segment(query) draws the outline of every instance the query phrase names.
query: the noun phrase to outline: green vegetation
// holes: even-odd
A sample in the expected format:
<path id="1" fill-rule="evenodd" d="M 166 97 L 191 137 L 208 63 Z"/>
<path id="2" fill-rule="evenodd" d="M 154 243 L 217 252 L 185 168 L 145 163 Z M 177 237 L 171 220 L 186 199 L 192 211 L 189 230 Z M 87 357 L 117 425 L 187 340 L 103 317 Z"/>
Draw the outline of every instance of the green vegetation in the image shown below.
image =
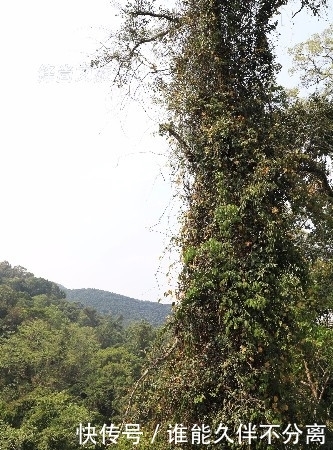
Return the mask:
<path id="1" fill-rule="evenodd" d="M 330 166 L 333 154 L 332 59 L 332 28 L 294 49 L 295 69 L 305 71 L 303 82 L 315 84 L 316 92 L 307 98 L 286 91 L 275 83 L 277 68 L 269 35 L 276 28 L 273 19 L 287 0 L 240 1 L 236 0 L 182 0 L 176 9 L 166 9 L 153 0 L 131 0 L 123 10 L 125 20 L 117 48 L 91 64 L 116 62 L 117 80 L 121 85 L 133 79 L 153 79 L 150 91 L 165 108 L 166 118 L 159 131 L 168 136 L 173 152 L 171 159 L 184 188 L 183 199 L 188 207 L 182 219 L 182 229 L 177 241 L 181 249 L 182 264 L 175 311 L 161 333 L 147 322 L 132 323 L 125 329 L 119 312 L 106 305 L 111 294 L 96 290 L 80 290 L 73 298 L 87 303 L 68 302 L 59 286 L 31 274 L 21 267 L 12 267 L 6 262 L 0 263 L 0 326 L 1 450 L 75 450 L 81 445 L 74 430 L 89 423 L 100 432 L 102 425 L 125 424 L 119 431 L 126 432 L 126 424 L 141 424 L 144 434 L 137 448 L 143 449 L 236 448 L 267 449 L 267 439 L 237 440 L 240 425 L 281 426 L 270 448 L 276 449 L 317 448 L 321 441 L 305 443 L 306 425 L 321 424 L 327 427 L 326 436 L 333 432 L 333 329 L 330 325 L 333 309 L 333 194 Z M 196 430 L 198 440 L 194 442 L 171 433 L 177 423 L 180 429 Z M 295 425 L 303 434 L 298 443 L 287 442 L 281 432 L 290 425 L 295 439 Z M 317 14 L 323 1 L 302 0 L 302 6 Z M 216 444 L 214 430 L 224 431 L 235 440 Z M 101 315 L 92 308 L 91 291 L 102 312 L 113 311 L 113 315 Z M 133 441 L 122 439 L 116 449 L 133 448 Z M 106 445 L 89 440 L 85 446 L 99 450 Z M 149 443 L 158 424 L 162 429 L 155 443 Z"/>
<path id="2" fill-rule="evenodd" d="M 329 87 L 332 58 L 330 35 L 323 36 L 322 44 L 308 47 L 309 62 L 315 48 L 316 56 L 330 45 L 329 54 L 320 72 L 325 88 L 304 99 L 289 93 L 276 83 L 277 66 L 270 37 L 276 28 L 275 17 L 289 0 L 238 1 L 234 0 L 181 0 L 175 7 L 152 0 L 130 0 L 122 10 L 124 21 L 113 47 L 91 65 L 114 64 L 117 84 L 122 85 L 134 84 L 133 90 L 148 80 L 149 90 L 166 112 L 159 131 L 169 139 L 172 152 L 170 160 L 183 186 L 183 202 L 188 207 L 182 218 L 182 229 L 177 241 L 182 257 L 175 313 L 168 329 L 168 339 L 156 346 L 142 390 L 133 405 L 133 416 L 156 423 L 208 424 L 214 428 L 223 423 L 234 433 L 241 423 L 278 424 L 320 422 L 332 428 L 332 361 L 330 347 L 332 331 L 321 324 L 321 317 L 333 307 L 325 285 L 331 287 L 333 235 L 333 191 L 329 173 L 333 144 L 333 110 Z M 302 0 L 301 7 L 317 15 L 326 1 Z M 265 449 L 268 443 L 257 439 L 250 444 L 252 449 Z M 274 448 L 288 448 L 281 439 L 274 442 Z M 224 445 L 228 448 L 248 447 L 235 442 Z M 182 442 L 181 449 L 196 447 L 191 442 Z"/>
<path id="3" fill-rule="evenodd" d="M 301 82 L 304 87 L 314 87 L 327 97 L 332 96 L 333 84 L 333 63 L 332 59 L 333 47 L 333 23 L 321 34 L 315 34 L 310 39 L 303 43 L 298 44 L 292 49 L 290 49 L 290 53 L 293 57 L 293 67 L 291 71 L 293 73 L 298 72 L 301 76 Z"/>
<path id="4" fill-rule="evenodd" d="M 120 320 L 111 316 L 100 316 L 92 309 L 65 300 L 65 294 L 56 284 L 41 278 L 36 278 L 22 267 L 11 267 L 9 263 L 3 261 L 0 265 L 0 387 L 1 391 L 0 424 L 0 449 L 5 450 L 77 450 L 79 442 L 76 430 L 80 422 L 85 426 L 90 422 L 101 429 L 103 424 L 120 424 L 128 393 L 140 375 L 145 356 L 156 334 L 156 330 L 147 322 L 132 323 L 125 329 Z"/>
<path id="5" fill-rule="evenodd" d="M 122 317 L 124 325 L 134 321 L 139 321 L 143 318 L 154 326 L 160 326 L 165 322 L 167 317 L 171 312 L 171 306 L 168 304 L 162 304 L 154 302 L 142 301 L 121 295 L 106 291 L 95 289 L 67 289 L 61 286 L 61 288 L 66 294 L 67 300 L 79 302 L 83 305 L 94 308 L 99 314 L 110 314 L 114 317 Z"/>

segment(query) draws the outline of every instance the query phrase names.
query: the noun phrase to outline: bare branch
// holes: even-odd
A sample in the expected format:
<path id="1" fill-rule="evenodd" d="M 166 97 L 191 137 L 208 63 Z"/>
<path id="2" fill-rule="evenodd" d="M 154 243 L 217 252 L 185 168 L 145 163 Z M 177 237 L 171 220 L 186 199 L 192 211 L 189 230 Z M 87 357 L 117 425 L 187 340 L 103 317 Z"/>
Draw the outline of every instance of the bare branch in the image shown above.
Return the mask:
<path id="1" fill-rule="evenodd" d="M 144 38 L 138 41 L 131 50 L 129 56 L 132 57 L 136 50 L 143 44 L 151 42 L 156 41 L 161 38 L 162 38 L 168 34 L 170 30 L 166 30 L 152 36 L 149 38 Z"/>
<path id="2" fill-rule="evenodd" d="M 175 16 L 172 16 L 168 14 L 162 13 L 156 13 L 142 10 L 138 10 L 134 12 L 129 13 L 131 14 L 130 15 L 135 17 L 144 16 L 148 16 L 156 18 L 163 19 L 167 20 L 171 22 L 175 22 L 179 23 L 179 18 Z"/>
<path id="3" fill-rule="evenodd" d="M 328 54 L 324 54 L 323 57 L 324 58 L 330 59 L 330 60 L 333 64 L 333 58 L 330 54 L 326 53 Z"/>
<path id="4" fill-rule="evenodd" d="M 303 2 L 302 5 L 299 10 L 295 12 L 292 16 L 292 19 L 303 10 L 304 6 Z"/>

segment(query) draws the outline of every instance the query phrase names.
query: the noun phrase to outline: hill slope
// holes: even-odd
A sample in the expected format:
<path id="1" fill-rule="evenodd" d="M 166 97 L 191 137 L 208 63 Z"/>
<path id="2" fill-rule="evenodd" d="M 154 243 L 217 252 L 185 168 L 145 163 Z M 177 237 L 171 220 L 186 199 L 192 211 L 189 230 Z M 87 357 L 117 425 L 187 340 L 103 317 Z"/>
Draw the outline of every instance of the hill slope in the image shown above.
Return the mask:
<path id="1" fill-rule="evenodd" d="M 143 301 L 110 292 L 97 289 L 87 288 L 89 289 L 68 289 L 62 286 L 60 287 L 66 294 L 67 301 L 74 301 L 79 302 L 86 306 L 92 307 L 102 314 L 110 314 L 114 316 L 122 316 L 125 323 L 136 321 L 145 320 L 155 326 L 162 325 L 171 311 L 171 305 L 162 304 L 155 302 Z"/>

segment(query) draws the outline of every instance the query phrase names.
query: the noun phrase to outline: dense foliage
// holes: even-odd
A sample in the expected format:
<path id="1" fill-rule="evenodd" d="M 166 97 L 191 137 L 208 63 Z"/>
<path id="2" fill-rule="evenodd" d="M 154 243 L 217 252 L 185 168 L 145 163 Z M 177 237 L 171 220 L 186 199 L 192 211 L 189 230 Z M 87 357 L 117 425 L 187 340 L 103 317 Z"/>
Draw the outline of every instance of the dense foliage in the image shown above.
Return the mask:
<path id="1" fill-rule="evenodd" d="M 110 316 L 99 316 L 94 309 L 67 302 L 64 294 L 56 284 L 41 278 L 36 278 L 22 267 L 11 267 L 9 263 L 3 261 L 0 265 L 0 388 L 1 392 L 0 409 L 0 446 L 2 450 L 76 450 L 80 443 L 75 431 L 81 422 L 85 427 L 88 422 L 101 427 L 112 422 L 119 425 L 122 421 L 122 413 L 125 409 L 128 393 L 140 375 L 142 365 L 147 351 L 157 331 L 147 322 L 133 323 L 124 329 L 121 321 Z"/>
<path id="2" fill-rule="evenodd" d="M 332 271 L 332 205 L 333 193 L 328 172 L 332 149 L 333 108 L 330 97 L 321 92 L 305 99 L 289 96 L 276 82 L 277 67 L 270 38 L 275 27 L 274 18 L 288 0 L 183 0 L 174 8 L 152 0 L 131 0 L 123 10 L 125 22 L 115 47 L 91 65 L 116 62 L 116 80 L 120 85 L 138 80 L 151 80 L 151 91 L 167 112 L 159 131 L 169 137 L 174 152 L 171 158 L 183 183 L 183 200 L 187 207 L 178 240 L 183 264 L 177 293 L 178 303 L 170 329 L 170 345 L 158 348 L 145 384 L 146 401 L 140 400 L 141 417 L 150 417 L 152 422 L 183 423 L 189 426 L 207 423 L 215 427 L 221 422 L 235 432 L 241 423 L 274 424 L 300 423 L 303 427 L 307 420 L 317 420 L 329 424 L 332 418 L 330 405 L 331 397 L 332 366 L 327 345 L 331 338 L 331 330 L 320 325 L 321 313 L 332 305 L 320 285 L 330 282 Z M 324 1 L 302 0 L 301 6 L 316 14 Z M 266 448 L 266 443 L 258 440 L 250 448 Z M 280 441 L 273 448 L 287 448 Z M 182 448 L 192 447 L 191 443 L 183 442 Z"/>
<path id="3" fill-rule="evenodd" d="M 171 312 L 171 308 L 170 304 L 163 304 L 155 302 L 137 300 L 126 296 L 98 289 L 70 289 L 62 288 L 66 294 L 66 298 L 70 301 L 78 301 L 85 305 L 93 308 L 101 314 L 110 314 L 115 317 L 122 317 L 124 325 L 134 321 L 139 321 L 143 318 L 154 326 L 160 326 L 165 323 L 167 317 Z"/>
<path id="4" fill-rule="evenodd" d="M 150 89 L 165 109 L 165 120 L 159 131 L 170 139 L 173 164 L 183 185 L 183 199 L 187 209 L 182 218 L 182 230 L 178 239 L 182 260 L 175 311 L 163 334 L 158 335 L 151 353 L 146 353 L 157 334 L 150 324 L 142 322 L 124 328 L 119 318 L 99 315 L 93 308 L 66 301 L 64 293 L 56 284 L 34 276 L 21 267 L 12 267 L 6 262 L 0 263 L 0 388 L 2 393 L 0 414 L 1 448 L 5 450 L 73 450 L 78 448 L 78 438 L 75 433 L 79 423 L 109 424 L 125 421 L 144 425 L 152 434 L 159 424 L 162 428 L 154 445 L 143 439 L 138 448 L 200 448 L 200 442 L 171 439 L 171 427 L 178 425 L 183 429 L 196 430 L 203 447 L 267 449 L 267 440 L 253 439 L 251 443 L 225 441 L 215 444 L 213 430 L 228 428 L 228 434 L 234 436 L 241 424 L 287 426 L 297 424 L 304 433 L 306 424 L 322 424 L 332 431 L 333 372 L 332 329 L 333 243 L 332 184 L 329 173 L 333 146 L 333 120 L 331 70 L 331 30 L 295 48 L 296 68 L 304 70 L 306 60 L 315 62 L 317 72 L 310 70 L 302 81 L 319 83 L 315 93 L 307 98 L 289 94 L 275 84 L 276 67 L 270 36 L 275 27 L 273 17 L 288 0 L 183 0 L 172 10 L 153 0 L 131 0 L 124 9 L 124 29 L 117 35 L 118 47 L 91 64 L 117 62 L 116 80 L 121 84 L 134 79 L 153 79 Z M 304 448 L 305 444 L 284 443 L 281 434 L 274 437 L 273 449 Z M 321 1 L 302 0 L 301 6 L 317 14 Z M 312 441 L 305 448 L 317 448 L 318 444 Z M 128 447 L 123 441 L 117 448 Z"/>
<path id="5" fill-rule="evenodd" d="M 316 34 L 306 41 L 307 42 L 300 43 L 290 50 L 290 53 L 293 57 L 293 67 L 291 73 L 300 72 L 302 85 L 306 87 L 316 87 L 317 91 L 321 91 L 326 96 L 331 96 L 333 87 L 333 62 L 332 58 L 333 48 L 333 23 L 321 34 Z"/>

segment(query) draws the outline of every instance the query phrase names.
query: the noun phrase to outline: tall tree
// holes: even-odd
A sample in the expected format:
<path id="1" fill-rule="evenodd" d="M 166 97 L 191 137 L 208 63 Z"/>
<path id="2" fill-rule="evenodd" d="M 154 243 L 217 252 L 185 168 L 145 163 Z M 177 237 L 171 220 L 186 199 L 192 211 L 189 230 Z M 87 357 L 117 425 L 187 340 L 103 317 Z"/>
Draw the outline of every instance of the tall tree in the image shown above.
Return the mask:
<path id="1" fill-rule="evenodd" d="M 324 135 L 333 118 L 331 104 L 315 97 L 307 104 L 289 101 L 275 81 L 276 67 L 269 35 L 275 27 L 274 17 L 287 0 L 183 0 L 176 9 L 167 9 L 154 0 L 133 0 L 124 8 L 125 21 L 117 50 L 109 52 L 91 65 L 116 62 L 118 69 L 116 78 L 121 85 L 136 77 L 154 76 L 153 90 L 166 108 L 167 119 L 159 130 L 170 138 L 174 150 L 173 159 L 182 177 L 187 208 L 178 241 L 182 251 L 182 270 L 179 278 L 178 301 L 170 328 L 172 337 L 169 350 L 155 355 L 145 386 L 150 400 L 146 404 L 146 412 L 159 422 L 208 423 L 214 428 L 221 422 L 236 431 L 240 423 L 294 423 L 302 416 L 293 406 L 294 385 L 290 375 L 293 353 L 303 333 L 298 323 L 300 309 L 306 307 L 311 255 L 306 244 L 322 245 L 322 233 L 330 234 L 333 192 L 328 177 L 325 161 L 331 153 L 331 138 L 326 142 Z M 302 0 L 301 6 L 317 14 L 321 1 Z M 320 109 L 325 118 L 318 127 L 313 121 Z M 267 443 L 257 439 L 250 448 L 266 448 Z"/>
<path id="2" fill-rule="evenodd" d="M 304 42 L 298 44 L 288 52 L 293 56 L 293 67 L 291 71 L 292 73 L 299 72 L 301 76 L 301 81 L 304 87 L 315 86 L 323 89 L 325 95 L 332 95 L 333 91 L 333 23 L 329 27 L 320 34 L 314 34 L 311 38 Z"/>
<path id="3" fill-rule="evenodd" d="M 322 197 L 318 191 L 318 182 L 313 182 L 309 190 L 314 194 L 312 205 L 313 219 L 307 224 L 312 233 L 307 234 L 304 243 L 310 263 L 310 280 L 306 295 L 308 301 L 307 308 L 300 317 L 300 321 L 305 328 L 306 338 L 299 343 L 294 367 L 299 388 L 297 401 L 304 414 L 308 411 L 308 417 L 313 417 L 322 422 L 332 426 L 333 367 L 330 351 L 332 347 L 332 317 L 333 305 L 332 288 L 333 284 L 332 233 L 332 223 L 326 212 L 331 210 L 322 203 Z M 307 98 L 295 101 L 293 110 L 298 118 L 301 125 L 298 129 L 312 129 L 312 137 L 306 142 L 309 149 L 315 142 L 315 147 L 321 151 L 311 154 L 327 172 L 332 172 L 332 163 L 331 156 L 333 129 L 331 106 L 333 87 L 333 27 L 331 24 L 323 33 L 313 35 L 307 41 L 298 44 L 289 51 L 293 58 L 293 64 L 292 73 L 298 72 L 300 76 L 301 86 L 316 92 Z M 322 215 L 326 217 L 321 221 Z"/>

